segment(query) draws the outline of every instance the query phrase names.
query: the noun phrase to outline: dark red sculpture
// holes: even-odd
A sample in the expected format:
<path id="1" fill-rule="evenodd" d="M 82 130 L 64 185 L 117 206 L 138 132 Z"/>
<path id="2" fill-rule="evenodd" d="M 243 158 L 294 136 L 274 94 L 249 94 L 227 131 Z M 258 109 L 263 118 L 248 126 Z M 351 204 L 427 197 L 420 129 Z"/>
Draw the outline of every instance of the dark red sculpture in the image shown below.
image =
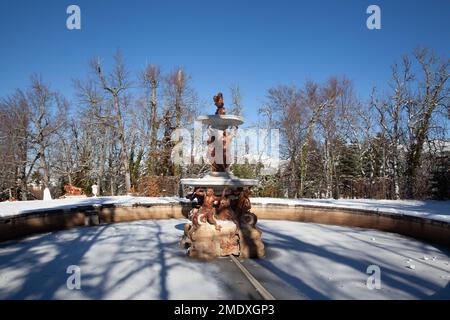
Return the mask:
<path id="1" fill-rule="evenodd" d="M 219 92 L 218 94 L 213 97 L 213 99 L 214 103 L 217 108 L 216 113 L 214 114 L 219 115 L 223 115 L 225 114 L 225 110 L 224 106 L 223 97 L 222 93 Z"/>

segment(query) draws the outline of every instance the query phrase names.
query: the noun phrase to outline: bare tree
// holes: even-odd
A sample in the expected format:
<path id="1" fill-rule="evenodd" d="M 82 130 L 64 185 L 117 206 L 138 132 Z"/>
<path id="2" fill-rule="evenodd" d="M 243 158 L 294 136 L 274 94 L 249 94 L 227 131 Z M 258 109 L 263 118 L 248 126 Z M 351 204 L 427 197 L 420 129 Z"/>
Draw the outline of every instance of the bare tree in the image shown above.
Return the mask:
<path id="1" fill-rule="evenodd" d="M 299 152 L 304 133 L 304 118 L 300 106 L 300 91 L 294 86 L 281 85 L 277 87 L 269 89 L 266 96 L 267 101 L 263 110 L 270 115 L 271 121 L 274 125 L 279 127 L 282 135 L 283 142 L 281 150 L 285 159 L 289 162 L 288 177 L 288 193 L 289 197 L 296 197 L 298 193 L 299 171 Z"/>
<path id="2" fill-rule="evenodd" d="M 111 96 L 114 112 L 114 116 L 118 138 L 120 145 L 122 164 L 125 176 L 125 186 L 126 192 L 131 192 L 131 177 L 129 159 L 126 138 L 125 123 L 123 115 L 123 101 L 126 91 L 130 86 L 128 79 L 128 74 L 123 61 L 120 51 L 117 51 L 114 56 L 115 64 L 113 70 L 108 74 L 108 80 L 102 69 L 99 59 L 95 59 L 91 61 L 91 68 L 97 76 L 99 82 L 105 92 Z"/>
<path id="3" fill-rule="evenodd" d="M 150 146 L 148 156 L 147 172 L 154 176 L 157 163 L 153 160 L 156 156 L 157 142 L 157 135 L 159 126 L 158 115 L 158 96 L 157 91 L 160 85 L 161 79 L 160 67 L 153 65 L 147 65 L 144 70 L 140 75 L 140 80 L 145 92 L 144 102 L 145 110 L 149 111 L 148 120 L 148 126 L 150 142 Z"/>
<path id="4" fill-rule="evenodd" d="M 55 141 L 53 139 L 59 130 L 64 127 L 66 120 L 66 116 L 68 108 L 68 103 L 66 99 L 59 94 L 51 91 L 48 85 L 43 82 L 40 76 L 34 75 L 31 79 L 31 86 L 26 95 L 29 110 L 30 120 L 30 134 L 31 140 L 36 156 L 40 163 L 40 171 L 42 171 L 43 183 L 44 187 L 49 187 L 50 179 L 50 163 L 48 157 L 49 149 Z"/>
<path id="5" fill-rule="evenodd" d="M 400 148 L 404 139 L 404 133 L 402 125 L 403 120 L 402 117 L 404 106 L 409 102 L 408 89 L 410 84 L 414 77 L 411 73 L 411 62 L 407 55 L 402 57 L 402 68 L 395 64 L 391 67 L 392 73 L 392 80 L 391 87 L 393 94 L 380 103 L 373 104 L 379 115 L 379 124 L 382 130 L 382 135 L 388 135 L 389 144 L 387 149 L 390 160 L 390 167 L 391 177 L 393 182 L 394 194 L 394 199 L 400 199 L 400 177 L 401 173 Z"/>
<path id="6" fill-rule="evenodd" d="M 394 198 L 399 199 L 404 194 L 407 198 L 412 198 L 418 190 L 417 183 L 418 170 L 421 166 L 424 147 L 429 141 L 433 127 L 431 125 L 435 117 L 442 117 L 449 105 L 449 91 L 448 82 L 449 74 L 448 70 L 449 60 L 437 58 L 434 52 L 425 48 L 420 48 L 415 51 L 413 62 L 408 55 L 403 55 L 401 65 L 393 64 L 392 69 L 391 94 L 380 102 L 373 105 L 378 113 L 378 119 L 382 136 L 386 135 L 388 144 L 387 151 L 387 157 L 389 161 L 390 173 L 394 188 Z M 403 192 L 401 187 L 402 183 L 400 177 L 405 176 Z"/>
<path id="7" fill-rule="evenodd" d="M 319 89 L 317 84 L 311 81 L 306 81 L 305 88 L 302 94 L 302 103 L 304 106 L 303 110 L 310 109 L 310 116 L 306 124 L 306 135 L 304 140 L 301 146 L 300 165 L 300 188 L 299 193 L 300 197 L 304 197 L 306 179 L 307 177 L 308 167 L 309 147 L 312 142 L 313 130 L 322 112 L 328 103 L 328 98 L 323 102 L 319 93 Z"/>
<path id="8" fill-rule="evenodd" d="M 0 198 L 19 198 L 23 200 L 27 200 L 27 182 L 37 160 L 36 157 L 29 159 L 29 121 L 28 104 L 23 91 L 17 90 L 14 94 L 0 100 L 0 192 L 4 190 L 8 193 L 2 196 L 0 193 Z"/>
<path id="9" fill-rule="evenodd" d="M 192 86 L 192 77 L 182 68 L 178 68 L 167 75 L 164 79 L 164 108 L 170 110 L 171 115 L 175 120 L 174 124 L 177 129 L 181 124 L 185 125 L 191 123 L 194 119 L 197 112 L 198 97 L 196 92 Z"/>
<path id="10" fill-rule="evenodd" d="M 94 146 L 90 160 L 91 164 L 90 168 L 92 177 L 99 189 L 99 194 L 101 194 L 105 186 L 106 189 L 105 179 L 106 167 L 106 159 L 108 151 L 108 144 L 111 143 L 111 133 L 115 128 L 115 122 L 113 117 L 111 108 L 102 94 L 103 89 L 98 86 L 94 81 L 90 80 L 85 81 L 75 80 L 74 85 L 77 93 L 78 101 L 81 107 L 81 111 L 76 120 L 84 124 L 81 128 L 88 133 L 83 134 L 83 142 L 88 145 Z"/>
<path id="11" fill-rule="evenodd" d="M 439 108 L 448 109 L 450 96 L 450 89 L 447 82 L 450 76 L 449 69 L 450 58 L 440 59 L 435 55 L 434 51 L 424 48 L 419 48 L 415 51 L 414 56 L 419 65 L 420 71 L 417 80 L 417 92 L 408 101 L 406 105 L 407 113 L 409 142 L 407 148 L 407 167 L 406 171 L 407 183 L 407 188 L 406 193 L 409 198 L 414 197 L 414 190 L 416 182 L 417 169 L 420 167 L 424 145 L 428 137 L 431 121 L 433 116 Z"/>
<path id="12" fill-rule="evenodd" d="M 164 93 L 165 104 L 163 114 L 162 124 L 164 129 L 164 137 L 162 141 L 163 147 L 163 153 L 165 157 L 169 157 L 173 147 L 173 143 L 171 143 L 169 138 L 173 130 L 180 128 L 182 124 L 185 126 L 192 124 L 196 114 L 197 98 L 196 91 L 192 88 L 191 84 L 192 78 L 181 67 L 166 75 Z M 181 167 L 177 165 L 174 165 L 172 175 L 177 176 L 181 174 Z"/>

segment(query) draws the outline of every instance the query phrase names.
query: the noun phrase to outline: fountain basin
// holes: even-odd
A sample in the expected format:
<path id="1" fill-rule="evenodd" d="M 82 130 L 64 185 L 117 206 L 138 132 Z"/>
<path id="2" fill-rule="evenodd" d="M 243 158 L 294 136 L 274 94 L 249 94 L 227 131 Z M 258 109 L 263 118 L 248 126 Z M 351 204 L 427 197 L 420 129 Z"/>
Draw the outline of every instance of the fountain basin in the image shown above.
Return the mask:
<path id="1" fill-rule="evenodd" d="M 145 203 L 146 198 L 150 202 L 158 198 L 148 198 L 117 197 L 117 203 L 104 203 L 103 199 L 114 199 L 101 197 L 96 199 L 98 206 L 94 206 L 89 200 L 80 200 L 78 204 L 74 201 L 68 205 L 66 200 L 55 200 L 46 207 L 29 212 L 4 217 L 0 217 L 0 242 L 33 234 L 47 232 L 86 225 L 86 215 L 93 211 L 97 211 L 100 224 L 126 222 L 138 220 L 182 218 L 187 217 L 192 207 L 187 199 L 175 198 L 169 203 Z M 279 220 L 286 220 L 365 228 L 400 234 L 450 247 L 450 221 L 440 221 L 427 217 L 430 215 L 414 216 L 402 214 L 348 207 L 324 207 L 301 205 L 290 205 L 286 203 L 260 203 L 257 198 L 252 198 L 252 211 L 257 215 L 258 219 Z M 22 204 L 18 202 L 14 206 Z"/>
<path id="2" fill-rule="evenodd" d="M 205 125 L 209 126 L 214 129 L 223 130 L 224 130 L 230 127 L 237 127 L 243 124 L 244 120 L 243 117 L 234 115 L 205 115 L 197 117 L 197 120 L 202 122 Z"/>

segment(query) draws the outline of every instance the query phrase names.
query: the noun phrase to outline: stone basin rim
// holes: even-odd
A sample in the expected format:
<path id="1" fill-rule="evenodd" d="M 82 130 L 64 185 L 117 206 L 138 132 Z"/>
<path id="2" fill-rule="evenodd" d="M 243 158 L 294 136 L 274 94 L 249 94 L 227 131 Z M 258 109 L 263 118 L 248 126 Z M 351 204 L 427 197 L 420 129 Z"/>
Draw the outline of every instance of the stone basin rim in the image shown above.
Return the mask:
<path id="1" fill-rule="evenodd" d="M 450 247 L 450 222 L 437 220 L 421 216 L 412 216 L 372 210 L 365 210 L 358 208 L 349 208 L 305 205 L 291 206 L 286 204 L 272 203 L 262 204 L 256 202 L 252 204 L 252 209 L 259 219 L 283 220 L 347 226 L 371 229 L 402 234 L 414 238 Z M 102 224 L 139 220 L 180 218 L 186 217 L 191 205 L 187 201 L 181 200 L 174 203 L 149 204 L 137 203 L 132 205 L 114 204 L 105 204 L 98 206 L 81 206 L 68 209 L 59 208 L 47 209 L 23 213 L 14 216 L 0 217 L 0 242 L 35 234 L 85 225 L 85 217 L 94 212 L 99 216 L 100 222 Z"/>
<path id="2" fill-rule="evenodd" d="M 187 178 L 185 179 L 181 179 L 180 182 L 182 185 L 193 186 L 209 186 L 213 187 L 226 186 L 237 186 L 235 187 L 244 186 L 257 186 L 259 183 L 259 181 L 255 179 L 223 179 L 219 178 L 215 179 L 203 179 Z"/>
<path id="3" fill-rule="evenodd" d="M 212 127 L 213 128 L 221 130 L 227 129 L 229 127 L 236 127 L 241 125 L 244 123 L 244 119 L 242 116 L 232 115 L 203 115 L 198 117 L 197 116 L 197 121 L 199 121 L 206 125 L 208 125 Z"/>

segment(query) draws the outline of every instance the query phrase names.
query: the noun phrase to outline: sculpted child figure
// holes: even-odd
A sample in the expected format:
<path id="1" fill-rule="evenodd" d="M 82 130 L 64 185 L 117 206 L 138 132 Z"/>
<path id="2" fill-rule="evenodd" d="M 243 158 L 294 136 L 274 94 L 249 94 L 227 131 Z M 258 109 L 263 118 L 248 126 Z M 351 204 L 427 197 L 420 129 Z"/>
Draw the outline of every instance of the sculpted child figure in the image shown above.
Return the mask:
<path id="1" fill-rule="evenodd" d="M 251 207 L 251 203 L 249 198 L 251 193 L 250 189 L 248 188 L 243 188 L 239 193 L 236 208 L 236 212 L 239 218 L 244 214 L 250 211 Z"/>
<path id="2" fill-rule="evenodd" d="M 192 221 L 193 227 L 191 231 L 194 231 L 199 225 L 198 219 L 199 215 L 199 210 L 204 201 L 204 197 L 197 194 L 198 189 L 200 188 L 196 188 L 193 193 L 189 196 L 189 199 L 195 204 L 192 209 L 190 214 L 189 217 Z"/>
<path id="3" fill-rule="evenodd" d="M 207 222 L 215 226 L 216 230 L 221 231 L 221 226 L 217 222 L 214 217 L 215 213 L 215 209 L 214 205 L 219 202 L 220 198 L 215 196 L 213 188 L 207 188 L 206 192 L 202 189 L 196 190 L 195 194 L 203 198 L 203 203 L 196 215 L 204 214 L 203 222 Z"/>
<path id="4" fill-rule="evenodd" d="M 232 208 L 231 207 L 231 200 L 227 197 L 226 193 L 228 192 L 228 188 L 224 188 L 224 189 L 220 198 L 219 203 L 217 210 L 217 218 L 220 220 L 233 220 L 234 216 L 234 212 Z"/>
<path id="5" fill-rule="evenodd" d="M 249 188 L 245 188 L 239 192 L 239 195 L 237 200 L 236 211 L 236 216 L 238 220 L 239 220 L 241 224 L 253 227 L 256 225 L 257 221 L 257 216 L 253 213 L 250 211 L 251 207 L 251 203 L 249 198 L 251 194 L 251 190 Z"/>

